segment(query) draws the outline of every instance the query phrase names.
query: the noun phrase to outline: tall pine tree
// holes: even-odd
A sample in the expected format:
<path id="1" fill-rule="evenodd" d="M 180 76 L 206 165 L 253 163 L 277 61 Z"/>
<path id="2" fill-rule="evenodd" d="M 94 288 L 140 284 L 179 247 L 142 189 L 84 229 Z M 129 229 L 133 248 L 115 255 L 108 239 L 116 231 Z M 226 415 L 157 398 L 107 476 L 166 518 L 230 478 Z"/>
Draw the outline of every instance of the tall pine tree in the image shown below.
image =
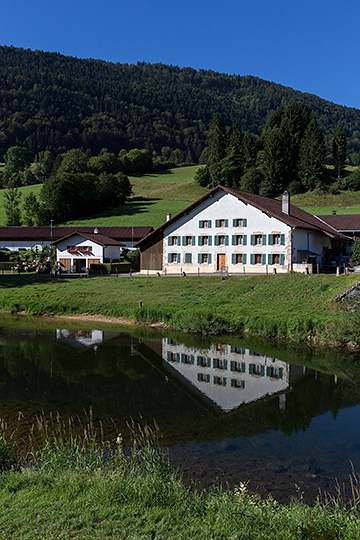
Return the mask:
<path id="1" fill-rule="evenodd" d="M 299 162 L 298 168 L 299 170 L 299 179 L 306 190 L 311 190 L 316 187 L 323 188 L 325 169 L 326 146 L 324 136 L 321 130 L 314 114 L 312 114 L 311 119 L 306 129 L 300 145 Z"/>
<path id="2" fill-rule="evenodd" d="M 345 168 L 346 161 L 347 155 L 347 144 L 345 134 L 341 122 L 339 122 L 336 129 L 335 136 L 333 142 L 333 160 L 334 170 L 337 178 L 340 179 Z"/>

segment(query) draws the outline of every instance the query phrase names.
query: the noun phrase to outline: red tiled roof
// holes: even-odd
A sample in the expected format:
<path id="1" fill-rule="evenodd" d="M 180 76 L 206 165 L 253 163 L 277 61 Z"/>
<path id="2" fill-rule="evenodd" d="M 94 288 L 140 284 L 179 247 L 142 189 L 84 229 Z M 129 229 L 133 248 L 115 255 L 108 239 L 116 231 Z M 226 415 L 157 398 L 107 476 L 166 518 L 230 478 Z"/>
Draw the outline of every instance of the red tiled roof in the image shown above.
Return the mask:
<path id="1" fill-rule="evenodd" d="M 316 217 L 297 207 L 292 204 L 290 206 L 289 214 L 282 213 L 282 201 L 222 186 L 218 185 L 202 197 L 187 207 L 168 221 L 163 224 L 154 231 L 137 243 L 137 246 L 141 246 L 144 242 L 150 238 L 156 233 L 162 231 L 183 216 L 187 214 L 216 193 L 221 190 L 227 192 L 259 209 L 265 213 L 274 217 L 294 228 L 302 228 L 312 230 L 318 230 L 331 237 L 346 238 L 330 225 L 322 221 Z"/>
<path id="2" fill-rule="evenodd" d="M 351 232 L 360 231 L 360 214 L 337 214 L 333 215 L 318 215 L 317 217 L 328 224 L 334 228 L 338 231 L 345 232 Z"/>

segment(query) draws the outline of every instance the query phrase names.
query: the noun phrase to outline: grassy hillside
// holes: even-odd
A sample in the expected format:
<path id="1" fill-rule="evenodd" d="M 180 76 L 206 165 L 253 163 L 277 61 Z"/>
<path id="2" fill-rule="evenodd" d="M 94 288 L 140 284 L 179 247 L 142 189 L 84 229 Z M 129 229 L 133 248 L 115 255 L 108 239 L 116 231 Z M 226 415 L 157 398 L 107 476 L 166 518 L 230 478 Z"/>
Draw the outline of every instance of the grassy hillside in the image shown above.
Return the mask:
<path id="1" fill-rule="evenodd" d="M 20 192 L 22 193 L 21 200 L 21 204 L 23 204 L 24 200 L 24 199 L 31 191 L 36 195 L 38 195 L 42 186 L 42 184 L 39 184 L 35 185 L 27 186 L 19 188 Z M 5 191 L 4 189 L 0 189 L 0 226 L 5 225 L 6 225 L 6 215 L 4 207 L 5 199 L 4 195 Z"/>

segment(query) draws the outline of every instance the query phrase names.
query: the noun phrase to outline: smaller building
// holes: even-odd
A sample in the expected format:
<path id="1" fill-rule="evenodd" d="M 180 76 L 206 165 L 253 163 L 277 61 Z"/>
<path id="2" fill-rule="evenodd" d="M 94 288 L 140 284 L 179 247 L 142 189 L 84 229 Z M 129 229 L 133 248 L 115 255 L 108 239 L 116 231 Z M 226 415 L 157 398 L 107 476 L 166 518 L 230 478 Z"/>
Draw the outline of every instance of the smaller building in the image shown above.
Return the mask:
<path id="1" fill-rule="evenodd" d="M 317 217 L 329 226 L 333 227 L 336 230 L 340 233 L 350 238 L 354 242 L 360 240 L 360 214 L 338 214 L 334 212 L 330 215 L 318 215 Z M 342 253 L 344 257 L 350 258 L 352 251 L 352 243 L 348 243 Z"/>
<path id="2" fill-rule="evenodd" d="M 105 259 L 120 261 L 121 250 L 124 246 L 124 244 L 114 239 L 99 233 L 96 227 L 92 233 L 81 233 L 77 231 L 57 240 L 52 243 L 56 246 L 57 254 L 56 258 L 62 269 L 68 272 L 74 272 L 78 273 L 90 270 L 91 264 L 101 263 L 105 262 Z"/>

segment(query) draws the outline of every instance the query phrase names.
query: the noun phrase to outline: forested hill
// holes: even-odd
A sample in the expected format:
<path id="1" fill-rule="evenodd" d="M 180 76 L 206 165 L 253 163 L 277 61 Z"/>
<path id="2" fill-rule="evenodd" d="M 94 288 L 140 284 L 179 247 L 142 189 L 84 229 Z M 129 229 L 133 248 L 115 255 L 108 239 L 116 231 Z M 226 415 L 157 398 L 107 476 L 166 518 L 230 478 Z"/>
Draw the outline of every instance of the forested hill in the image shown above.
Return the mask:
<path id="1" fill-rule="evenodd" d="M 197 161 L 204 147 L 210 120 L 216 112 L 220 112 L 227 126 L 238 122 L 243 129 L 259 135 L 270 111 L 293 99 L 312 108 L 317 114 L 321 126 L 329 143 L 334 134 L 337 124 L 341 119 L 347 137 L 349 153 L 360 151 L 360 110 L 337 105 L 310 94 L 305 94 L 286 87 L 250 76 L 239 76 L 159 64 L 138 63 L 137 65 L 115 64 L 97 60 L 86 60 L 63 56 L 59 54 L 0 46 L 0 159 L 9 146 L 27 146 L 35 156 L 40 150 L 51 149 L 55 154 L 76 147 L 89 148 L 94 156 L 104 147 L 116 154 L 120 149 L 147 148 L 165 156 L 177 148 L 178 161 Z"/>

